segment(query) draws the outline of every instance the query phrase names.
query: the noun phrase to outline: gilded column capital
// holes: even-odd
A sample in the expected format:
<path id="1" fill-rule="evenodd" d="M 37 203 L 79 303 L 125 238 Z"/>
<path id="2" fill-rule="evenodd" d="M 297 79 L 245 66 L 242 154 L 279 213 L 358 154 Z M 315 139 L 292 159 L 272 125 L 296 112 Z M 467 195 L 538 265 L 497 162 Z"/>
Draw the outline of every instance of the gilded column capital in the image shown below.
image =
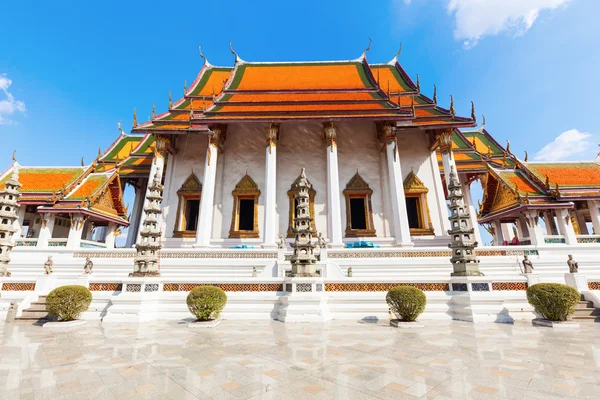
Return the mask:
<path id="1" fill-rule="evenodd" d="M 275 147 L 279 138 L 280 126 L 280 125 L 275 123 L 271 123 L 265 128 L 265 132 L 266 146 L 267 146 L 269 147 L 269 151 L 271 151 L 271 148 Z"/>
<path id="2" fill-rule="evenodd" d="M 327 123 L 323 123 L 323 127 L 324 139 L 325 142 L 328 147 L 331 146 L 332 148 L 338 144 L 336 144 L 337 140 L 337 126 L 332 122 L 325 122 Z"/>
<path id="3" fill-rule="evenodd" d="M 448 129 L 437 135 L 437 138 L 439 142 L 439 147 L 443 154 L 447 154 L 447 153 L 451 152 L 452 146 L 452 141 L 453 133 L 452 129 Z"/>
<path id="4" fill-rule="evenodd" d="M 155 158 L 159 156 L 163 158 L 166 157 L 169 148 L 171 144 L 171 140 L 167 137 L 162 135 L 154 135 L 154 140 L 155 144 L 154 151 Z"/>
<path id="5" fill-rule="evenodd" d="M 377 129 L 377 136 L 380 142 L 384 142 L 389 144 L 396 141 L 397 132 L 392 123 L 385 122 L 383 123 L 377 123 L 376 127 Z"/>
<path id="6" fill-rule="evenodd" d="M 209 144 L 222 150 L 222 146 L 224 145 L 226 138 L 227 131 L 227 127 L 219 125 L 217 126 L 211 126 L 209 130 L 208 138 Z"/>

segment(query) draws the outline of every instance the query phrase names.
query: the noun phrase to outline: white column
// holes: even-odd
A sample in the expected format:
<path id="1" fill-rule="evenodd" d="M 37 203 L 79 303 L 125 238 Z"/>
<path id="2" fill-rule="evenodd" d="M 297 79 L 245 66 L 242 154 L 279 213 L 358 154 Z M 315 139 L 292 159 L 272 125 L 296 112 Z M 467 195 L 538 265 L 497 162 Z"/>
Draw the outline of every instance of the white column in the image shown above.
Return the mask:
<path id="1" fill-rule="evenodd" d="M 466 183 L 466 176 L 462 175 L 461 178 L 461 183 L 463 194 L 464 199 L 467 205 L 471 223 L 474 229 L 474 239 L 481 245 L 483 245 L 480 232 L 479 225 L 477 218 L 477 212 L 474 206 L 470 189 L 470 183 Z"/>
<path id="2" fill-rule="evenodd" d="M 276 198 L 276 161 L 277 143 L 279 135 L 279 124 L 270 124 L 265 130 L 266 142 L 265 188 L 266 186 L 264 213 L 264 222 L 263 226 L 264 232 L 264 240 L 263 247 L 276 247 L 276 243 L 278 226 Z"/>
<path id="3" fill-rule="evenodd" d="M 324 134 L 326 143 L 327 163 L 327 196 L 328 194 L 327 205 L 329 240 L 331 247 L 343 247 L 341 211 L 339 176 L 337 150 L 337 127 L 332 123 L 326 123 L 324 126 Z"/>
<path id="4" fill-rule="evenodd" d="M 503 234 L 502 229 L 502 225 L 499 219 L 492 221 L 492 225 L 494 229 L 494 245 L 497 246 L 501 246 L 505 240 Z"/>
<path id="5" fill-rule="evenodd" d="M 107 249 L 111 249 L 115 248 L 116 232 L 117 228 L 117 224 L 113 222 L 110 222 L 106 228 L 106 235 L 104 241 Z"/>
<path id="6" fill-rule="evenodd" d="M 529 233 L 529 237 L 531 241 L 532 245 L 538 246 L 545 246 L 545 242 L 544 233 L 541 226 L 539 222 L 540 217 L 536 211 L 529 211 L 525 213 L 525 218 L 528 225 Z"/>
<path id="7" fill-rule="evenodd" d="M 217 169 L 218 153 L 224 139 L 224 134 L 219 128 L 213 128 L 208 137 L 208 141 L 202 186 L 202 192 L 200 202 L 200 208 L 198 217 L 196 237 L 196 247 L 209 247 L 212 235 L 213 209 L 216 181 L 216 173 Z"/>
<path id="8" fill-rule="evenodd" d="M 67 243 L 67 248 L 72 249 L 79 249 L 81 246 L 82 235 L 84 226 L 86 219 L 82 214 L 71 214 L 71 225 L 68 236 Z"/>
<path id="9" fill-rule="evenodd" d="M 599 202 L 595 200 L 589 200 L 588 202 L 588 206 L 590 214 L 595 235 L 600 235 L 600 221 Z"/>
<path id="10" fill-rule="evenodd" d="M 144 178 L 139 180 L 139 187 L 135 188 L 135 196 L 133 208 L 131 215 L 131 220 L 129 225 L 125 247 L 130 248 L 136 243 L 138 235 L 142 217 L 143 208 L 145 200 L 145 195 L 147 188 L 148 183 L 148 179 Z"/>
<path id="11" fill-rule="evenodd" d="M 393 219 L 392 230 L 397 245 L 404 246 L 410 246 L 414 245 L 411 241 L 403 182 L 399 154 L 397 149 L 396 132 L 391 125 L 384 125 L 383 131 L 386 149 L 386 154 L 388 169 L 389 184 Z"/>
<path id="12" fill-rule="evenodd" d="M 452 153 L 453 133 L 452 129 L 449 129 L 438 135 L 439 147 L 442 153 L 442 161 L 445 179 L 446 187 L 449 185 L 450 173 L 453 169 L 458 175 L 458 170 L 456 167 L 455 161 Z"/>
<path id="13" fill-rule="evenodd" d="M 514 236 L 513 224 L 511 223 L 502 223 L 501 226 L 503 238 L 509 243 L 514 239 L 515 235 Z"/>
<path id="14" fill-rule="evenodd" d="M 27 206 L 23 205 L 18 208 L 17 217 L 17 218 L 14 222 L 13 227 L 15 228 L 15 232 L 14 232 L 12 237 L 14 241 L 16 241 L 20 239 L 22 235 L 22 228 L 26 211 L 26 207 Z"/>
<path id="15" fill-rule="evenodd" d="M 521 242 L 524 240 L 529 239 L 530 235 L 530 234 L 527 223 L 524 216 L 520 215 L 518 219 L 515 222 L 516 228 L 517 226 L 518 237 Z"/>
<path id="16" fill-rule="evenodd" d="M 54 213 L 41 213 L 41 226 L 38 238 L 37 247 L 43 248 L 47 248 L 49 240 L 52 238 L 52 234 L 54 227 L 56 216 Z"/>
<path id="17" fill-rule="evenodd" d="M 577 244 L 577 240 L 573 226 L 571 222 L 569 213 L 567 209 L 557 209 L 555 210 L 557 217 L 558 225 L 560 230 L 560 234 L 564 236 L 566 244 L 570 245 Z"/>
<path id="18" fill-rule="evenodd" d="M 431 168 L 433 172 L 434 184 L 434 190 L 436 195 L 437 201 L 437 208 L 439 216 L 440 223 L 442 228 L 442 232 L 439 232 L 438 235 L 443 236 L 448 234 L 447 232 L 450 228 L 450 223 L 448 217 L 448 206 L 446 202 L 441 176 L 441 173 L 437 159 L 435 151 L 432 151 L 430 157 L 430 162 Z"/>
<path id="19" fill-rule="evenodd" d="M 582 210 L 575 210 L 574 212 L 580 230 L 580 234 L 583 235 L 587 235 L 589 234 L 584 215 Z"/>
<path id="20" fill-rule="evenodd" d="M 558 233 L 553 213 L 552 211 L 545 211 L 544 214 L 544 218 L 546 225 L 546 234 L 549 235 L 558 235 Z"/>

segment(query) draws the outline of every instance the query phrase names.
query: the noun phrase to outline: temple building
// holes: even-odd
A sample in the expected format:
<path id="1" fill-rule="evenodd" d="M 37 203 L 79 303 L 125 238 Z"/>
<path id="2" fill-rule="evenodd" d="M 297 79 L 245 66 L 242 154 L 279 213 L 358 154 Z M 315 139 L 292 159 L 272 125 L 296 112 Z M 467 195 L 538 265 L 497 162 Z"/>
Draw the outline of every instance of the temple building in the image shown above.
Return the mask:
<path id="1" fill-rule="evenodd" d="M 600 278 L 600 268 L 592 262 L 600 247 L 600 162 L 531 162 L 499 144 L 476 118 L 473 104 L 469 116 L 456 115 L 453 98 L 439 100 L 435 89 L 422 91 L 418 76 L 413 80 L 401 66 L 398 54 L 387 63 L 370 64 L 365 51 L 358 59 L 341 61 L 291 62 L 246 62 L 234 52 L 234 66 L 213 66 L 206 60 L 190 87 L 184 84 L 183 96 L 174 102 L 169 94 L 168 109 L 140 123 L 134 110 L 132 133 L 119 132 L 117 139 L 89 165 L 58 167 L 19 166 L 20 196 L 10 264 L 6 267 L 13 275 L 2 280 L 2 291 L 21 299 L 42 293 L 49 286 L 38 282 L 46 256 L 53 255 L 55 275 L 65 284 L 77 280 L 85 257 L 95 260 L 95 273 L 86 279 L 106 317 L 113 320 L 168 318 L 184 312 L 174 301 L 197 284 L 213 284 L 235 293 L 223 315 L 263 318 L 277 314 L 278 293 L 285 293 L 284 277 L 289 273 L 298 220 L 311 222 L 303 228 L 311 241 L 321 237 L 316 266 L 328 295 L 328 314 L 333 318 L 351 318 L 386 314 L 382 292 L 401 282 L 423 288 L 431 299 L 425 314 L 437 318 L 453 314 L 453 293 L 484 291 L 511 294 L 500 298 L 502 307 L 519 312 L 529 278 L 519 274 L 519 256 L 534 256 L 543 280 L 561 281 L 565 254 L 575 253 L 582 271 L 591 270 L 590 279 Z M 479 181 L 484 191 L 480 204 L 473 203 L 471 185 Z M 136 196 L 130 207 L 123 204 L 124 187 L 131 186 Z M 364 305 L 353 311 L 347 308 L 347 298 L 364 298 Z M 154 312 L 142 304 L 149 294 L 159 297 Z M 16 162 L 0 176 L 0 190 L 12 176 Z M 139 295 L 139 308 L 130 308 L 123 295 Z M 127 227 L 125 246 L 116 248 L 115 238 Z M 491 233 L 494 243 L 483 244 L 481 228 Z M 268 300 L 257 300 L 256 291 L 271 294 Z M 470 273 L 453 272 L 454 261 Z M 308 212 L 310 218 L 298 218 L 297 211 Z M 465 224 L 458 230 L 452 223 Z"/>

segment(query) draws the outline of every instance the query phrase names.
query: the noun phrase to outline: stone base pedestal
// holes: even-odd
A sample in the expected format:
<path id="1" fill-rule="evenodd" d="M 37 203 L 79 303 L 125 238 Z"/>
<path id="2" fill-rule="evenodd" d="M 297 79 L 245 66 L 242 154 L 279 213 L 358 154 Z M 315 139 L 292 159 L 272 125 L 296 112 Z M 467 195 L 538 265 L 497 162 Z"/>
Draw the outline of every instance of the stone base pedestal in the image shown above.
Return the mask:
<path id="1" fill-rule="evenodd" d="M 295 277 L 317 277 L 321 276 L 316 272 L 316 263 L 312 264 L 292 264 L 292 275 Z"/>
<path id="2" fill-rule="evenodd" d="M 129 277 L 136 277 L 140 278 L 147 277 L 160 277 L 160 272 L 156 271 L 149 271 L 145 272 L 133 272 L 129 274 Z"/>
<path id="3" fill-rule="evenodd" d="M 416 321 L 410 322 L 401 321 L 397 319 L 394 319 L 390 320 L 390 326 L 397 328 L 422 328 L 425 326 Z"/>
<path id="4" fill-rule="evenodd" d="M 78 326 L 85 325 L 87 321 L 83 320 L 72 320 L 74 321 L 56 322 L 48 322 L 43 325 L 43 328 L 60 329 L 69 328 Z"/>
<path id="5" fill-rule="evenodd" d="M 304 277 L 293 277 L 284 279 L 284 291 L 287 293 L 279 298 L 280 307 L 276 319 L 283 322 L 325 322 L 331 320 L 325 294 L 325 285 L 322 278 Z"/>
<path id="6" fill-rule="evenodd" d="M 492 284 L 489 278 L 479 277 L 456 277 L 452 276 L 450 283 L 452 292 L 451 309 L 453 319 L 458 320 L 472 322 L 484 322 L 513 323 L 514 319 L 509 314 L 508 310 L 504 305 L 504 300 L 503 296 L 492 291 Z"/>
<path id="7" fill-rule="evenodd" d="M 118 295 L 111 297 L 111 306 L 107 309 L 107 313 L 102 320 L 105 322 L 139 322 L 152 321 L 157 319 L 159 310 L 159 290 L 161 284 L 159 280 L 149 279 L 124 279 L 122 292 Z"/>
<path id="8" fill-rule="evenodd" d="M 585 276 L 579 273 L 565 273 L 564 275 L 566 284 L 576 289 L 580 292 L 589 290 L 588 282 Z"/>
<path id="9" fill-rule="evenodd" d="M 579 329 L 580 327 L 579 323 L 574 322 L 570 321 L 552 321 L 540 318 L 532 319 L 532 324 L 535 326 L 540 326 L 553 328 L 558 329 Z"/>
<path id="10" fill-rule="evenodd" d="M 453 266 L 453 271 L 450 276 L 484 276 L 484 274 L 480 272 L 479 267 L 479 263 L 454 263 Z"/>
<path id="11" fill-rule="evenodd" d="M 529 287 L 535 284 L 540 283 L 540 278 L 539 274 L 532 273 L 528 274 L 523 273 L 520 275 L 524 276 L 527 280 L 527 286 Z"/>
<path id="12" fill-rule="evenodd" d="M 215 328 L 221 324 L 222 320 L 219 318 L 214 320 L 208 321 L 195 321 L 188 324 L 188 328 L 199 329 Z"/>

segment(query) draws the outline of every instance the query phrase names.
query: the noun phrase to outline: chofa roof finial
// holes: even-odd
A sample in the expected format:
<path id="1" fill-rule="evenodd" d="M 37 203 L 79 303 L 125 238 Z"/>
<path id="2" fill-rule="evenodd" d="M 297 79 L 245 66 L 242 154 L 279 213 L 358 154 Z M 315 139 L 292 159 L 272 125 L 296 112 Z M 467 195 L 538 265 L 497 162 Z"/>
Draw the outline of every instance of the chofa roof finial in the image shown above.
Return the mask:
<path id="1" fill-rule="evenodd" d="M 133 125 L 135 128 L 138 124 L 137 117 L 136 108 L 134 108 L 133 115 Z"/>
<path id="2" fill-rule="evenodd" d="M 184 86 L 183 84 L 184 90 L 184 96 L 186 95 L 187 91 L 187 82 L 185 78 L 184 81 Z"/>
<path id="3" fill-rule="evenodd" d="M 16 159 L 16 155 L 15 157 L 16 153 L 16 150 L 14 150 L 12 154 L 12 158 L 13 162 L 14 162 L 18 161 Z"/>
<path id="4" fill-rule="evenodd" d="M 367 38 L 369 39 L 369 44 L 366 49 L 365 49 L 363 53 L 362 58 L 366 58 L 366 54 L 370 49 L 372 44 L 372 40 L 371 38 Z"/>
<path id="5" fill-rule="evenodd" d="M 243 63 L 244 62 L 234 50 L 232 46 L 232 41 L 230 41 L 230 51 L 235 57 L 235 64 L 239 63 Z"/>
<path id="6" fill-rule="evenodd" d="M 433 99 L 434 104 L 437 105 L 437 88 L 435 84 L 434 83 Z"/>
<path id="7" fill-rule="evenodd" d="M 171 109 L 173 104 L 172 99 L 172 90 L 170 90 L 169 93 L 169 106 L 168 104 L 169 109 Z"/>
<path id="8" fill-rule="evenodd" d="M 450 95 L 451 102 L 450 103 L 450 112 L 453 117 L 455 116 L 454 101 L 453 97 L 454 96 Z"/>
<path id="9" fill-rule="evenodd" d="M 528 153 L 529 152 L 525 151 L 525 156 L 524 161 L 527 162 L 528 160 Z"/>
<path id="10" fill-rule="evenodd" d="M 203 60 L 206 67 L 210 67 L 211 65 L 208 61 L 204 54 L 203 55 L 202 46 L 204 45 L 200 44 L 198 47 L 200 56 Z"/>
<path id="11" fill-rule="evenodd" d="M 417 82 L 416 81 L 417 91 L 421 92 L 420 91 L 420 79 L 418 74 L 416 74 L 416 78 L 417 78 L 416 80 Z"/>
<path id="12" fill-rule="evenodd" d="M 475 111 L 474 103 L 475 102 L 471 101 L 471 119 L 475 122 L 476 122 L 476 118 Z"/>

